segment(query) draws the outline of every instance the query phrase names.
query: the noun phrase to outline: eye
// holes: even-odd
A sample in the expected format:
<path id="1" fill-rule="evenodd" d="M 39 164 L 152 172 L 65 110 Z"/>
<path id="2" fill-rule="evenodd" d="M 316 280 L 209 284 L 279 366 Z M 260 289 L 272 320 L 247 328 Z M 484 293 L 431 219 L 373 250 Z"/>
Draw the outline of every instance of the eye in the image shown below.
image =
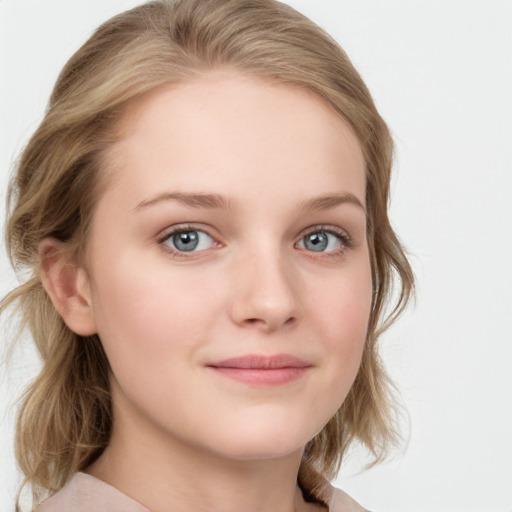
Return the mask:
<path id="1" fill-rule="evenodd" d="M 205 250 L 214 246 L 215 243 L 211 236 L 202 230 L 190 229 L 180 229 L 169 234 L 160 242 L 164 244 L 174 251 L 181 252 L 196 252 Z"/>
<path id="2" fill-rule="evenodd" d="M 297 245 L 299 248 L 318 253 L 325 252 L 335 252 L 341 250 L 344 246 L 348 246 L 350 242 L 348 235 L 325 230 L 318 230 L 309 233 L 302 238 Z"/>

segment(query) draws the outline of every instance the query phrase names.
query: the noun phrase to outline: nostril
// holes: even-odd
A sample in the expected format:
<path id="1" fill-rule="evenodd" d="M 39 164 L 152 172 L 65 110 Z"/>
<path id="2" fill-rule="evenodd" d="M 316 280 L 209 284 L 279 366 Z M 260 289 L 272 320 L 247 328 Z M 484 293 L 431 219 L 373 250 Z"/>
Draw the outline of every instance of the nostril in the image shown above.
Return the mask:
<path id="1" fill-rule="evenodd" d="M 285 325 L 289 325 L 295 322 L 296 318 L 295 317 L 291 317 L 287 319 L 284 323 Z"/>
<path id="2" fill-rule="evenodd" d="M 278 325 L 285 326 L 290 326 L 295 323 L 297 317 L 291 316 L 283 322 L 274 322 L 270 320 L 266 320 L 261 318 L 246 318 L 243 323 L 247 326 L 264 326 L 270 329 L 275 329 Z"/>

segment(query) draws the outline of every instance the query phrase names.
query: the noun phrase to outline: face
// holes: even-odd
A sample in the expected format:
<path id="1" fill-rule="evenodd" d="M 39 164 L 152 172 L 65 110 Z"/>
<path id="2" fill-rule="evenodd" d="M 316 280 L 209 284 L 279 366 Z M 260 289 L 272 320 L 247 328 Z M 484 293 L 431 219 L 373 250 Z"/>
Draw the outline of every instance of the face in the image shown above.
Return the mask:
<path id="1" fill-rule="evenodd" d="M 112 390 L 117 422 L 134 426 L 148 440 L 157 438 L 234 459 L 278 457 L 300 450 L 328 421 L 344 401 L 357 372 L 364 346 L 372 294 L 371 274 L 366 236 L 364 160 L 357 139 L 348 126 L 320 99 L 303 90 L 258 81 L 227 71 L 216 71 L 184 84 L 156 91 L 132 107 L 123 122 L 123 138 L 111 150 L 107 159 L 109 181 L 95 211 L 87 259 L 91 313 L 112 368 Z"/>

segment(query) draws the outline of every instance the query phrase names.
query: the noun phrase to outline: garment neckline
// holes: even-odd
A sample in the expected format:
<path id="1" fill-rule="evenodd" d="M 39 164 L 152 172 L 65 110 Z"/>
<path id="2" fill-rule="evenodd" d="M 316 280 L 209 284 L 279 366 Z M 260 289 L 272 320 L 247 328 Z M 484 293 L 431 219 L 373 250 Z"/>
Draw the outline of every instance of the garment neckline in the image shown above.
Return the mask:
<path id="1" fill-rule="evenodd" d="M 111 494 L 115 494 L 119 499 L 123 499 L 128 505 L 128 500 L 133 505 L 141 507 L 140 512 L 152 512 L 148 508 L 133 498 L 129 496 L 112 485 L 91 474 L 82 471 L 74 474 L 67 485 L 71 487 L 80 488 L 81 484 L 84 483 L 98 487 Z M 322 494 L 321 498 L 327 507 L 324 511 L 329 512 L 331 509 L 331 501 L 333 497 L 333 488 L 326 480 L 322 490 Z"/>

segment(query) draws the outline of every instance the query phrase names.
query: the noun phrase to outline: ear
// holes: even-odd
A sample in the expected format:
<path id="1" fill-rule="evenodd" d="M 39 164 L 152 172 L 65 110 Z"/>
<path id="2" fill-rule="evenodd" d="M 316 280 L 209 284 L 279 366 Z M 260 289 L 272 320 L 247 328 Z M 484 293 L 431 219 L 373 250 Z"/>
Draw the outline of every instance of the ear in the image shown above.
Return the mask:
<path id="1" fill-rule="evenodd" d="M 68 327 L 78 335 L 89 336 L 97 332 L 92 306 L 89 279 L 84 268 L 78 266 L 71 261 L 65 244 L 55 239 L 47 238 L 42 241 L 39 246 L 40 272 L 43 286 L 50 298 L 53 305 Z"/>

